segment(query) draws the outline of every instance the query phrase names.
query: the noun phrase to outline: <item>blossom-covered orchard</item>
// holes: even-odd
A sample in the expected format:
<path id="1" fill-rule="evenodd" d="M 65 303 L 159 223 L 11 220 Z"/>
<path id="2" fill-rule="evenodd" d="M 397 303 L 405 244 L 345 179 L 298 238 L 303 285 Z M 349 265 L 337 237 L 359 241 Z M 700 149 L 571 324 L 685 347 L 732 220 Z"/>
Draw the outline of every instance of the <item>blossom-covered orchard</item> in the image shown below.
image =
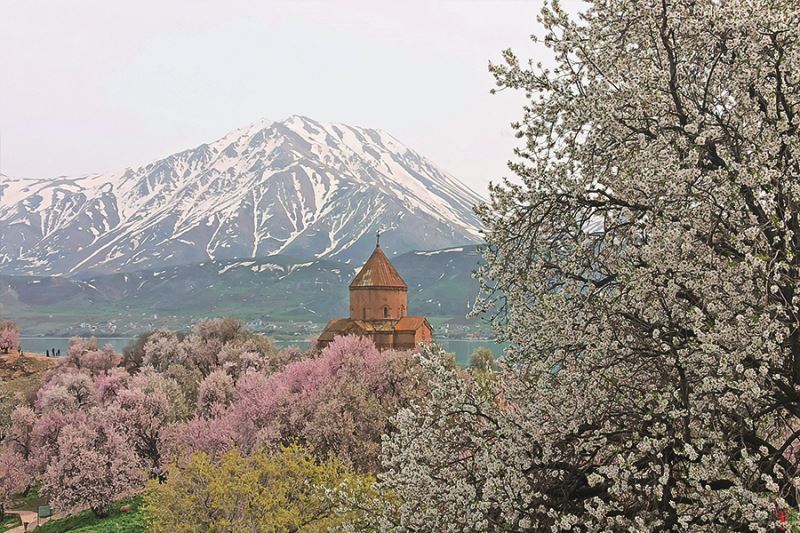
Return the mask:
<path id="1" fill-rule="evenodd" d="M 99 348 L 94 339 L 72 339 L 67 355 L 46 374 L 32 404 L 16 407 L 8 435 L 0 443 L 0 500 L 4 501 L 35 483 L 60 513 L 90 507 L 98 517 L 108 513 L 114 500 L 144 491 L 148 480 L 153 483 L 149 500 L 154 516 L 173 517 L 169 512 L 157 513 L 155 508 L 161 485 L 173 474 L 197 464 L 199 453 L 212 468 L 225 468 L 225 457 L 258 455 L 252 465 L 286 460 L 299 461 L 310 472 L 324 473 L 322 481 L 350 480 L 359 487 L 372 486 L 370 474 L 379 469 L 380 443 L 392 413 L 425 394 L 422 370 L 412 352 L 378 351 L 370 341 L 359 337 L 339 337 L 323 351 L 302 353 L 295 348 L 276 349 L 264 338 L 250 332 L 234 319 L 202 320 L 188 336 L 162 330 L 148 334 L 119 357 L 109 347 Z M 314 489 L 316 501 L 330 488 L 324 484 Z M 301 510 L 306 496 L 295 491 L 286 498 L 299 498 Z M 164 496 L 163 506 L 171 507 L 170 497 Z M 186 530 L 192 530 L 192 519 L 187 517 Z M 319 471 L 308 462 L 320 461 Z M 300 513 L 296 520 L 309 519 Z"/>
<path id="2" fill-rule="evenodd" d="M 523 91 L 527 98 L 523 116 L 514 127 L 523 143 L 510 167 L 517 179 L 491 187 L 491 201 L 478 208 L 487 230 L 486 264 L 480 271 L 484 291 L 475 311 L 491 316 L 499 338 L 511 341 L 507 367 L 488 387 L 465 381 L 434 357 L 426 365 L 432 378 L 430 400 L 400 412 L 393 422 L 399 428 L 386 441 L 383 485 L 404 500 L 395 522 L 401 530 L 472 531 L 614 530 L 619 531 L 771 531 L 779 511 L 798 507 L 798 437 L 800 433 L 800 63 L 800 4 L 793 1 L 590 0 L 579 17 L 572 17 L 555 2 L 548 2 L 539 17 L 545 29 L 543 41 L 554 53 L 555 67 L 522 63 L 510 50 L 491 68 L 500 89 Z"/>

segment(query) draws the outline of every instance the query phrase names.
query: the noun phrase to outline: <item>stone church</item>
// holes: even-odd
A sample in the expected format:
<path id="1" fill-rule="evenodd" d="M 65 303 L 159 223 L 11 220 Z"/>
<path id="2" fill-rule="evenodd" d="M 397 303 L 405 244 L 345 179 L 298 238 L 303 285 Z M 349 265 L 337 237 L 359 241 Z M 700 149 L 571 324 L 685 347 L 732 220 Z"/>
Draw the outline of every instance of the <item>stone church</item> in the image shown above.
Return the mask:
<path id="1" fill-rule="evenodd" d="M 379 349 L 411 349 L 421 342 L 430 342 L 432 338 L 432 327 L 424 316 L 408 316 L 408 287 L 381 249 L 379 238 L 374 251 L 350 284 L 349 288 L 350 300 L 350 318 L 331 319 L 318 339 L 318 347 L 322 348 L 328 345 L 336 336 L 354 334 L 371 338 Z"/>

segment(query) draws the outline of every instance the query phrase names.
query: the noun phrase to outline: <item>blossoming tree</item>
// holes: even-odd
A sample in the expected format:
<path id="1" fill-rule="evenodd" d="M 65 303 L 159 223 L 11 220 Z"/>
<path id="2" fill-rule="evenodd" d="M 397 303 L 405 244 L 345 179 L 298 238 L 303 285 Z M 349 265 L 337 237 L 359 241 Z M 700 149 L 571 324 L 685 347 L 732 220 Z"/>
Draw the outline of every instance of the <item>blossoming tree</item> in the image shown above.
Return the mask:
<path id="1" fill-rule="evenodd" d="M 0 449 L 0 520 L 5 517 L 5 507 L 9 500 L 18 492 L 23 490 L 30 482 L 30 477 L 25 470 L 25 462 L 23 458 L 9 446 L 2 446 Z"/>
<path id="2" fill-rule="evenodd" d="M 19 327 L 15 322 L 9 321 L 0 321 L 0 353 L 8 354 L 10 350 L 18 348 L 19 343 Z"/>
<path id="3" fill-rule="evenodd" d="M 116 431 L 102 413 L 94 412 L 89 415 L 74 418 L 62 428 L 57 442 L 58 454 L 46 467 L 43 487 L 59 510 L 71 510 L 86 504 L 99 518 L 108 514 L 112 501 L 138 488 L 143 484 L 145 471 L 134 449 L 120 432 Z"/>
<path id="4" fill-rule="evenodd" d="M 768 531 L 778 506 L 797 505 L 797 457 L 789 453 L 800 437 L 800 184 L 800 5 L 796 2 L 698 2 L 691 0 L 591 1 L 579 20 L 574 20 L 554 2 L 543 10 L 544 42 L 554 51 L 555 68 L 523 63 L 509 50 L 492 70 L 501 88 L 521 90 L 529 97 L 522 120 L 513 126 L 525 142 L 511 168 L 519 179 L 491 187 L 491 201 L 478 209 L 488 231 L 482 295 L 476 311 L 490 315 L 500 337 L 510 341 L 508 368 L 482 391 L 430 357 L 431 399 L 396 416 L 398 428 L 386 442 L 384 483 L 404 499 L 393 528 L 474 531 L 569 529 L 598 530 Z"/>

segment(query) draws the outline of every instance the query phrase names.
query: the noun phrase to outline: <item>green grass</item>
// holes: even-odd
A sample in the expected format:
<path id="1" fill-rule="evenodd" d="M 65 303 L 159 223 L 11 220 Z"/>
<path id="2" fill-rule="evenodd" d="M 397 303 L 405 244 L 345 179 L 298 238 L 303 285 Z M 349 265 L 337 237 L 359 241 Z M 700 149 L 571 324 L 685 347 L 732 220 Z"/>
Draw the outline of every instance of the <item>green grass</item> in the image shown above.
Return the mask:
<path id="1" fill-rule="evenodd" d="M 21 525 L 21 521 L 18 515 L 14 514 L 12 515 L 6 515 L 0 522 L 0 532 L 5 531 L 14 527 Z"/>
<path id="2" fill-rule="evenodd" d="M 40 488 L 38 484 L 33 484 L 25 495 L 20 494 L 14 497 L 12 508 L 19 510 L 22 510 L 36 512 L 40 505 L 48 505 L 47 497 L 40 494 L 38 489 Z"/>
<path id="3" fill-rule="evenodd" d="M 65 518 L 51 521 L 36 530 L 40 533 L 140 533 L 147 531 L 145 511 L 141 508 L 142 497 L 136 497 L 115 502 L 108 517 L 98 519 L 90 509 Z M 120 507 L 130 504 L 131 510 L 127 513 L 120 512 Z"/>

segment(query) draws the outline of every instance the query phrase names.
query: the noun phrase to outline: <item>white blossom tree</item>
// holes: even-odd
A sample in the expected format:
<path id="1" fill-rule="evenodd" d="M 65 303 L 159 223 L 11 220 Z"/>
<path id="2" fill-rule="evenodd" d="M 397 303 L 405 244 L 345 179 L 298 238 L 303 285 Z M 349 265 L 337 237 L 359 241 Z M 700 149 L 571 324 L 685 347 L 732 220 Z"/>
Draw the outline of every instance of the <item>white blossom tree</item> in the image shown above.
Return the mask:
<path id="1" fill-rule="evenodd" d="M 511 168 L 518 178 L 491 188 L 491 201 L 477 209 L 487 228 L 486 266 L 479 272 L 484 290 L 476 311 L 489 315 L 500 337 L 511 341 L 507 368 L 482 388 L 432 357 L 428 362 L 432 392 L 430 399 L 396 416 L 398 431 L 385 440 L 383 485 L 401 497 L 398 514 L 384 517 L 386 529 L 459 531 L 623 530 L 768 531 L 774 524 L 777 509 L 798 505 L 797 448 L 800 431 L 800 164 L 800 4 L 791 0 L 595 0 L 575 21 L 554 2 L 543 9 L 544 42 L 555 53 L 555 68 L 521 63 L 510 50 L 492 70 L 500 88 L 524 91 L 528 98 L 523 119 L 513 127 L 525 142 Z"/>
<path id="2" fill-rule="evenodd" d="M 109 416 L 98 408 L 87 414 L 81 413 L 62 428 L 58 437 L 56 453 L 47 465 L 43 479 L 43 488 L 51 498 L 55 507 L 62 511 L 69 511 L 88 506 L 99 517 L 107 516 L 111 505 L 114 500 L 140 490 L 144 486 L 145 471 L 135 450 L 122 433 L 118 432 L 108 420 Z"/>

